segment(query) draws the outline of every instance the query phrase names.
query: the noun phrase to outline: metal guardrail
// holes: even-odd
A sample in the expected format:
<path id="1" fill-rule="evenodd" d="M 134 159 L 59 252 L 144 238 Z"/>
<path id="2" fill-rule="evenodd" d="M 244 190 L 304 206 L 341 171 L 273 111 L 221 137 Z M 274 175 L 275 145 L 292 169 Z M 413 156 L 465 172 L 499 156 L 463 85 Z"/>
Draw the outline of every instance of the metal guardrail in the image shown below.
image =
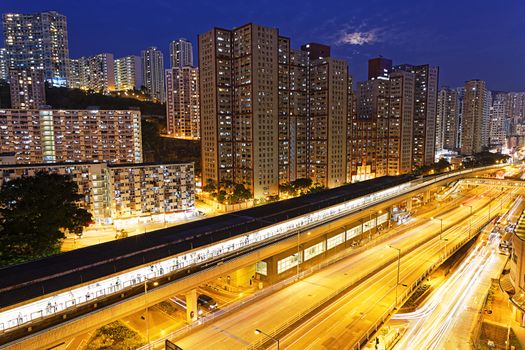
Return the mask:
<path id="1" fill-rule="evenodd" d="M 250 304 L 295 282 L 298 278 L 302 278 L 322 269 L 350 255 L 355 254 L 367 248 L 368 244 L 355 248 L 349 248 L 326 261 L 301 272 L 299 276 L 295 275 L 276 284 L 259 291 L 240 302 L 213 313 L 191 324 L 169 334 L 165 339 L 176 340 L 208 323 L 223 316 L 230 312 Z M 373 270 L 354 279 L 315 304 L 308 309 L 295 315 L 277 328 L 267 333 L 276 338 L 298 323 L 315 315 L 318 311 L 334 301 L 362 280 L 379 271 L 391 264 L 396 262 L 398 258 L 393 258 Z M 405 302 L 423 280 L 447 259 L 454 254 L 467 242 L 474 238 L 479 232 L 479 228 L 484 226 L 498 214 L 494 213 L 486 221 L 477 224 L 472 229 L 475 233 L 469 237 L 465 238 L 447 250 L 440 260 L 434 263 L 408 288 L 400 296 L 401 302 Z M 360 349 L 380 327 L 395 312 L 395 305 L 386 310 L 377 322 L 370 327 L 352 349 Z M 266 348 L 272 344 L 272 339 L 262 338 L 248 346 L 249 350 Z M 165 343 L 163 339 L 159 339 L 138 349 L 141 350 L 155 349 Z M 407 248 L 402 255 L 408 254 L 423 243 L 418 242 Z M 381 236 L 381 241 L 388 239 L 397 232 L 392 233 Z M 423 244 L 435 238 L 437 234 L 426 239 Z M 466 233 L 471 228 L 464 228 L 461 233 Z"/>
<path id="2" fill-rule="evenodd" d="M 340 211 L 326 217 L 318 222 L 312 222 L 292 230 L 287 234 L 281 236 L 277 235 L 269 239 L 254 246 L 247 246 L 233 254 L 235 258 L 230 258 L 226 261 L 230 262 L 240 259 L 239 255 L 243 254 L 247 251 L 251 251 L 276 244 L 284 240 L 294 236 L 299 232 L 305 231 L 332 222 L 348 215 L 353 214 L 383 202 L 420 189 L 441 181 L 463 175 L 492 169 L 504 166 L 504 164 L 471 169 L 448 173 L 430 178 L 423 178 L 410 181 L 408 186 L 396 193 L 390 194 L 375 198 L 369 198 L 358 208 L 353 208 Z M 74 318 L 79 316 L 68 314 L 76 314 L 75 310 L 80 310 L 82 306 L 88 307 L 94 303 L 102 305 L 106 304 L 103 299 L 99 301 L 95 300 L 83 303 L 75 304 L 75 308 L 71 310 L 64 310 L 63 315 L 67 314 Z M 18 327 L 10 329 L 10 331 L 20 328 L 27 328 L 31 329 L 40 322 L 44 321 L 46 317 L 38 317 L 22 324 Z M 195 275 L 209 270 L 215 267 L 215 262 L 210 262 L 203 264 L 206 268 L 192 273 L 191 275 L 183 276 L 179 280 L 188 278 Z M 121 290 L 114 296 L 121 296 L 125 291 Z M 112 298 L 118 301 L 121 297 Z M 0 332 L 7 331 L 0 328 Z M 167 275 L 159 279 L 165 279 Z M 324 211 L 330 207 L 323 209 Z M 68 320 L 72 318 L 67 317 Z"/>

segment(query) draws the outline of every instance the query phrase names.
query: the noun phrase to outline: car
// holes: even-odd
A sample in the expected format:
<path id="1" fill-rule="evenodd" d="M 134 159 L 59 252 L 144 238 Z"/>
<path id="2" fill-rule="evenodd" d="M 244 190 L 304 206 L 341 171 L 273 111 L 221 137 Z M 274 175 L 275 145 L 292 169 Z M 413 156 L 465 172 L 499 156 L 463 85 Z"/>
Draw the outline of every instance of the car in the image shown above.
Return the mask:
<path id="1" fill-rule="evenodd" d="M 218 307 L 217 302 L 211 297 L 205 294 L 200 294 L 198 297 L 197 302 L 198 306 L 209 311 L 213 311 L 217 309 Z"/>

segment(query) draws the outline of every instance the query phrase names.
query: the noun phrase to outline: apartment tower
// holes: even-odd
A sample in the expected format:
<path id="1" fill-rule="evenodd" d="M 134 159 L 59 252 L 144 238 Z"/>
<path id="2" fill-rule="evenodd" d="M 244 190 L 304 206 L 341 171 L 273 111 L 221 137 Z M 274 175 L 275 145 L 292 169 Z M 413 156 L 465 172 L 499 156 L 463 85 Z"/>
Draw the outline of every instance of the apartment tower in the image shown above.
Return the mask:
<path id="1" fill-rule="evenodd" d="M 461 135 L 461 154 L 466 155 L 471 155 L 482 151 L 483 141 L 483 123 L 485 119 L 484 113 L 486 112 L 486 89 L 485 82 L 481 80 L 471 80 L 465 82 L 464 88 L 465 90 L 463 101 L 462 128 Z"/>
<path id="2" fill-rule="evenodd" d="M 171 68 L 190 66 L 191 68 L 193 65 L 193 48 L 191 42 L 184 38 L 179 39 L 171 42 L 169 46 L 170 48 L 170 58 Z"/>
<path id="3" fill-rule="evenodd" d="M 102 93 L 107 93 L 115 90 L 115 70 L 113 54 L 107 53 L 103 53 L 93 56 L 87 57 L 83 57 L 76 59 L 71 59 L 69 66 L 70 71 L 69 76 L 70 82 L 69 87 L 92 91 Z"/>
<path id="4" fill-rule="evenodd" d="M 436 126 L 436 152 L 444 150 L 455 150 L 458 146 L 459 111 L 459 98 L 457 90 L 444 87 L 439 91 L 438 98 Z"/>
<path id="5" fill-rule="evenodd" d="M 413 73 L 415 77 L 414 116 L 413 127 L 413 166 L 415 167 L 434 164 L 435 158 L 435 148 L 437 103 L 439 68 L 428 64 L 422 65 L 416 65 L 404 64 L 393 67 L 393 71 L 405 71 Z"/>
<path id="6" fill-rule="evenodd" d="M 178 138 L 189 139 L 200 139 L 199 89 L 199 69 L 194 67 L 186 66 L 181 68 L 177 67 L 166 70 L 166 75 L 165 79 L 166 85 L 166 109 L 167 133 L 171 136 Z"/>
<path id="7" fill-rule="evenodd" d="M 414 114 L 415 79 L 413 72 L 399 71 L 378 78 L 358 83 L 356 98 L 356 109 L 352 119 L 352 141 L 350 151 L 351 160 L 349 181 L 354 182 L 387 175 L 398 175 L 412 171 L 412 129 Z"/>
<path id="8" fill-rule="evenodd" d="M 164 70 L 163 55 L 161 51 L 154 47 L 150 47 L 142 52 L 143 83 L 147 92 L 152 99 L 165 103 Z"/>
<path id="9" fill-rule="evenodd" d="M 115 70 L 114 74 L 115 78 L 115 90 L 119 91 L 140 90 L 143 84 L 143 79 L 142 62 L 139 56 L 132 55 L 116 59 L 115 59 L 114 63 Z"/>
<path id="10" fill-rule="evenodd" d="M 243 184 L 250 189 L 256 198 L 278 195 L 278 184 L 301 178 L 309 178 L 327 188 L 342 185 L 346 180 L 346 158 L 349 78 L 347 63 L 330 57 L 330 48 L 324 45 L 312 44 L 303 45 L 301 50 L 290 49 L 290 39 L 279 35 L 278 29 L 248 24 L 233 30 L 216 28 L 199 36 L 200 93 L 203 182 L 212 181 L 218 184 L 225 181 Z"/>
<path id="11" fill-rule="evenodd" d="M 9 71 L 10 75 L 10 82 L 11 108 L 16 109 L 36 109 L 43 105 L 46 103 L 45 96 L 45 84 L 43 71 L 39 69 L 32 70 L 22 69 L 12 69 Z"/>
<path id="12" fill-rule="evenodd" d="M 42 69 L 47 82 L 54 86 L 66 86 L 68 81 L 69 63 L 68 34 L 66 16 L 53 11 L 30 14 L 18 14 L 8 13 L 3 15 L 3 26 L 4 38 L 8 68 L 17 69 Z"/>

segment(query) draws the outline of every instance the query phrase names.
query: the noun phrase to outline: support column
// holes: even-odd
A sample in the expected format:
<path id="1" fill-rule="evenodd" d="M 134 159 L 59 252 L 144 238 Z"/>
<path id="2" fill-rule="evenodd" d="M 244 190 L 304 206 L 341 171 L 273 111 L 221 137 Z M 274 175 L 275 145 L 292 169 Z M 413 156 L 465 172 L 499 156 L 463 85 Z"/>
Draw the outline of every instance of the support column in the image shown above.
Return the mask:
<path id="1" fill-rule="evenodd" d="M 197 320 L 198 316 L 197 293 L 196 289 L 194 289 L 189 291 L 186 294 L 186 300 L 187 318 L 187 322 L 190 324 L 195 321 Z"/>
<path id="2" fill-rule="evenodd" d="M 423 203 L 425 203 L 425 204 L 429 202 L 431 198 L 431 194 L 430 190 L 428 190 L 423 193 Z"/>

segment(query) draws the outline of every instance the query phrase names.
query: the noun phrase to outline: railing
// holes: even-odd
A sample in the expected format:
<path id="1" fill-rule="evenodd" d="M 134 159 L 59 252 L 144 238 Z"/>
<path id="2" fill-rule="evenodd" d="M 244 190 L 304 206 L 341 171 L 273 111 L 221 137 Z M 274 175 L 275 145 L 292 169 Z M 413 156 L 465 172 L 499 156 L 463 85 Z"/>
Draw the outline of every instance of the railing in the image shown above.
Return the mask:
<path id="1" fill-rule="evenodd" d="M 251 251 L 272 245 L 307 230 L 324 225 L 340 218 L 360 211 L 390 199 L 421 189 L 434 183 L 458 176 L 491 169 L 502 165 L 497 165 L 444 174 L 429 179 L 421 178 L 400 186 L 400 190 L 392 193 L 390 189 L 382 190 L 370 195 L 359 197 L 360 201 L 353 200 L 303 215 L 307 222 L 299 224 L 283 232 L 279 231 L 258 242 L 242 245 L 232 251 L 228 251 L 222 255 L 213 255 L 199 262 L 191 262 L 174 271 L 167 268 L 154 276 L 152 281 L 158 280 L 159 282 L 170 283 L 172 275 L 178 275 L 181 271 L 190 269 L 198 270 L 192 274 L 206 271 L 214 266 L 217 261 L 232 261 L 237 260 L 239 256 Z M 136 284 L 126 280 L 116 283 L 112 282 L 108 293 L 104 288 L 102 297 L 86 297 L 86 301 L 76 300 L 66 300 L 62 309 L 58 311 L 49 309 L 53 312 L 45 312 L 44 306 L 37 306 L 19 322 L 20 318 L 11 319 L 14 324 L 6 329 L 4 324 L 0 324 L 0 333 L 24 327 L 31 328 L 34 324 L 46 319 L 63 314 L 72 314 L 76 317 L 79 310 L 91 305 L 108 306 L 105 301 L 120 300 L 119 295 L 133 296 L 143 283 L 139 280 Z M 117 275 L 98 282 L 96 284 L 109 284 L 109 280 L 118 279 Z M 165 262 L 173 257 L 154 262 L 148 263 L 150 265 Z M 325 216 L 314 219 L 316 213 L 325 213 Z M 5 311 L 6 312 L 17 314 L 18 308 Z M 70 290 L 77 294 L 84 295 L 84 291 Z M 264 228 L 258 231 L 265 230 L 283 223 Z M 344 208 L 345 203 L 356 203 Z M 24 311 L 31 304 L 23 305 Z M 67 291 L 53 295 L 58 297 Z M 93 284 L 85 287 L 95 287 L 94 281 Z M 308 219 L 308 215 L 312 215 L 312 219 Z M 138 272 L 141 267 L 131 273 Z M 331 209 L 339 206 L 339 209 Z M 201 266 L 206 267 L 201 270 Z M 67 305 L 68 301 L 71 305 Z"/>
<path id="2" fill-rule="evenodd" d="M 255 293 L 241 302 L 237 303 L 213 313 L 192 324 L 188 325 L 169 334 L 165 338 L 172 340 L 178 339 L 209 322 L 256 301 L 283 288 L 296 281 L 298 277 L 302 278 L 322 269 L 342 259 L 366 249 L 367 244 L 356 249 L 349 248 L 326 261 L 302 272 L 297 276 L 293 276 L 276 284 Z M 387 266 L 397 261 L 397 257 L 387 261 L 372 271 L 362 275 L 343 286 L 315 304 L 308 309 L 295 315 L 277 328 L 268 333 L 273 337 L 277 337 L 302 321 L 311 317 L 360 282 L 383 269 Z M 454 254 L 467 242 L 476 236 L 480 227 L 487 224 L 483 221 L 472 227 L 475 233 L 455 244 L 452 248 L 448 248 L 444 255 L 440 256 L 440 260 L 434 263 L 408 288 L 400 296 L 402 302 L 406 301 L 423 280 L 448 258 Z M 355 349 L 360 349 L 363 343 L 367 341 L 391 315 L 395 309 L 395 305 L 386 310 L 377 322 L 369 328 L 363 336 L 356 344 L 361 344 Z M 262 338 L 251 344 L 248 349 L 266 348 L 272 341 L 266 338 Z M 422 244 L 427 243 L 439 235 L 435 234 L 424 241 L 415 243 L 403 252 L 404 257 Z M 139 348 L 140 350 L 153 349 L 164 344 L 164 338 Z M 387 240 L 398 232 L 392 232 L 381 237 L 381 241 Z M 464 228 L 462 234 L 466 233 L 471 228 Z M 487 218 L 487 222 L 497 215 L 495 214 Z"/>

